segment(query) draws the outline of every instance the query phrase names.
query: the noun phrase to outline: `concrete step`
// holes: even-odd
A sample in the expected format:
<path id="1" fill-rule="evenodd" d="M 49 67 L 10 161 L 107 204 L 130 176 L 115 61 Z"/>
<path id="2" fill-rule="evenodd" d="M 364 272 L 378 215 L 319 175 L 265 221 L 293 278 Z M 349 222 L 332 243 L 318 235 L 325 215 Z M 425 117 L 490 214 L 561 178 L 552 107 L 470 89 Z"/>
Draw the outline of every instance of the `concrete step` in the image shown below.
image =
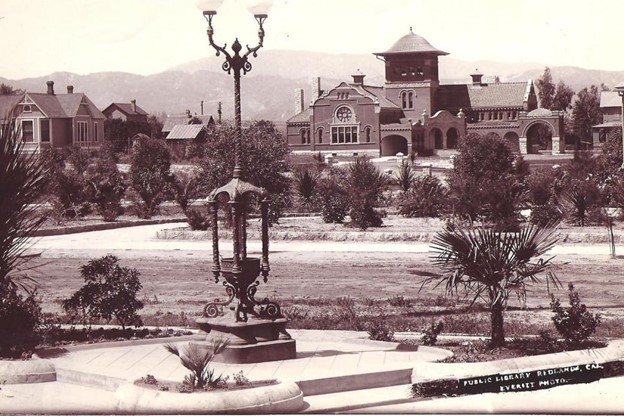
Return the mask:
<path id="1" fill-rule="evenodd" d="M 119 386 L 128 381 L 124 379 L 105 375 L 89 373 L 72 369 L 56 368 L 56 378 L 59 383 L 71 384 L 100 389 L 111 392 L 116 391 Z"/>
<path id="2" fill-rule="evenodd" d="M 304 400 L 308 406 L 304 409 L 302 413 L 332 413 L 352 411 L 375 406 L 384 406 L 404 403 L 414 401 L 411 397 L 411 384 L 397 385 L 358 390 L 345 391 L 337 393 L 332 393 L 309 396 L 305 396 Z"/>

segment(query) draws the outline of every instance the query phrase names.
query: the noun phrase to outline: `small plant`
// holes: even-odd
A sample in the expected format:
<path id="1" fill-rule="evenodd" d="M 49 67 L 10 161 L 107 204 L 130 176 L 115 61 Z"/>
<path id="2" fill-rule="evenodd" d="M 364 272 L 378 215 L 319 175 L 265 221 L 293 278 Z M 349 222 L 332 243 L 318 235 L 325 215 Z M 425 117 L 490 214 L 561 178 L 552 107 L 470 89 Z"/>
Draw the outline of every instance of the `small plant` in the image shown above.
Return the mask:
<path id="1" fill-rule="evenodd" d="M 368 325 L 368 331 L 369 339 L 379 341 L 392 342 L 395 340 L 394 335 L 394 331 L 392 327 L 385 322 L 385 319 L 380 319 L 376 320 Z"/>
<path id="2" fill-rule="evenodd" d="M 242 370 L 237 373 L 234 373 L 233 376 L 236 386 L 245 386 L 250 384 L 250 380 L 245 376 Z"/>
<path id="3" fill-rule="evenodd" d="M 421 340 L 425 346 L 432 346 L 436 344 L 438 335 L 440 334 L 444 326 L 442 321 L 438 322 L 437 324 L 432 321 L 429 326 L 422 331 L 423 333 Z"/>
<path id="4" fill-rule="evenodd" d="M 566 308 L 562 307 L 560 301 L 551 294 L 551 308 L 555 315 L 552 319 L 556 329 L 569 345 L 578 345 L 588 340 L 595 331 L 601 320 L 599 314 L 593 314 L 588 311 L 586 305 L 581 303 L 578 292 L 574 290 L 574 286 L 571 282 L 568 287 L 570 307 Z"/>
<path id="5" fill-rule="evenodd" d="M 167 351 L 179 357 L 182 365 L 186 368 L 191 371 L 191 374 L 187 375 L 181 385 L 177 386 L 180 392 L 187 392 L 180 389 L 193 391 L 195 389 L 203 389 L 206 387 L 216 388 L 222 385 L 226 379 L 221 375 L 216 377 L 213 369 L 209 367 L 215 356 L 223 352 L 229 344 L 229 340 L 215 339 L 209 344 L 207 348 L 200 348 L 197 344 L 191 343 L 182 351 L 175 345 L 167 344 L 163 345 Z"/>
<path id="6" fill-rule="evenodd" d="M 412 299 L 405 297 L 401 295 L 394 295 L 393 297 L 388 300 L 389 304 L 394 307 L 399 307 L 408 308 L 412 306 Z"/>
<path id="7" fill-rule="evenodd" d="M 141 378 L 141 382 L 145 383 L 143 384 L 154 385 L 158 385 L 158 381 L 153 375 L 149 374 L 145 375 L 147 376 Z"/>

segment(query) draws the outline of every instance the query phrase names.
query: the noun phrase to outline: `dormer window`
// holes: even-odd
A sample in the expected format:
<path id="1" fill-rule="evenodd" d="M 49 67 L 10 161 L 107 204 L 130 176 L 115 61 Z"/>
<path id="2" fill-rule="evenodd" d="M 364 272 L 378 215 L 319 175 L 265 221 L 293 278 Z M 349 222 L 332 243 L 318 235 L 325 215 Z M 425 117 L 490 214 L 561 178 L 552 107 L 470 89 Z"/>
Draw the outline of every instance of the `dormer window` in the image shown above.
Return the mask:
<path id="1" fill-rule="evenodd" d="M 24 105 L 23 110 L 26 113 L 31 113 L 32 111 L 32 109 L 31 105 Z"/>

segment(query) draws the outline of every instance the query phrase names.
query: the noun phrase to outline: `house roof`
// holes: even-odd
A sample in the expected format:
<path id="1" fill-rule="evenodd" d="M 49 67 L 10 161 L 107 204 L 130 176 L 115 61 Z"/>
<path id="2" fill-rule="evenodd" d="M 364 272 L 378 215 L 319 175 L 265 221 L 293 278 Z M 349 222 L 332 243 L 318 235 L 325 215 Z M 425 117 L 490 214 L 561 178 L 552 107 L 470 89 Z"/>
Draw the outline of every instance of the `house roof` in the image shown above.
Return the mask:
<path id="1" fill-rule="evenodd" d="M 603 108 L 614 107 L 619 108 L 617 107 L 622 107 L 622 97 L 620 97 L 617 91 L 602 91 L 600 97 L 600 107 Z"/>
<path id="2" fill-rule="evenodd" d="M 622 126 L 622 122 L 618 121 L 610 121 L 612 122 L 607 122 L 596 125 L 593 125 L 592 128 L 613 128 L 617 127 L 621 128 Z"/>
<path id="3" fill-rule="evenodd" d="M 180 125 L 175 125 L 165 139 L 170 140 L 189 140 L 197 138 L 197 137 L 202 130 L 204 126 L 200 124 L 184 124 Z"/>
<path id="4" fill-rule="evenodd" d="M 128 116 L 128 115 L 132 116 L 133 115 L 147 116 L 149 114 L 137 105 L 133 105 L 132 103 L 112 103 L 102 111 L 106 114 L 108 111 L 112 111 L 112 107 L 117 107 L 121 112 Z M 136 112 L 135 109 L 133 109 L 136 108 Z"/>
<path id="5" fill-rule="evenodd" d="M 287 120 L 287 123 L 308 123 L 310 122 L 310 118 L 312 113 L 311 108 L 306 109 Z"/>
<path id="6" fill-rule="evenodd" d="M 371 98 L 378 101 L 381 108 L 389 108 L 394 109 L 399 108 L 397 104 L 385 97 L 385 91 L 383 87 L 377 86 L 369 86 L 365 85 L 361 86 L 355 85 L 351 85 L 359 92 L 365 96 L 372 96 Z"/>
<path id="7" fill-rule="evenodd" d="M 413 33 L 410 28 L 410 33 L 402 37 L 392 45 L 389 49 L 384 52 L 378 52 L 373 55 L 383 56 L 388 55 L 402 54 L 425 53 L 440 55 L 448 55 L 448 53 L 440 50 L 432 46 L 425 38 Z"/>
<path id="8" fill-rule="evenodd" d="M 84 93 L 68 94 L 27 93 L 26 94 L 41 110 L 49 118 L 74 118 L 78 113 L 80 106 L 83 102 L 87 105 L 89 113 L 93 119 L 105 119 L 104 115 Z"/>
<path id="9" fill-rule="evenodd" d="M 192 117 L 196 117 L 201 121 L 203 125 L 208 125 L 215 122 L 211 115 L 194 115 L 190 117 L 186 114 L 179 114 L 177 115 L 168 115 L 164 123 L 162 131 L 165 132 L 169 132 L 177 125 L 186 125 Z"/>
<path id="10" fill-rule="evenodd" d="M 527 82 L 511 82 L 509 83 L 498 83 L 474 86 L 472 85 L 444 85 L 440 86 L 441 92 L 441 105 L 444 107 L 448 106 L 466 108 L 492 108 L 523 107 L 527 86 Z"/>
<path id="11" fill-rule="evenodd" d="M 0 119 L 4 120 L 12 109 L 23 99 L 24 93 L 16 95 L 0 95 Z"/>

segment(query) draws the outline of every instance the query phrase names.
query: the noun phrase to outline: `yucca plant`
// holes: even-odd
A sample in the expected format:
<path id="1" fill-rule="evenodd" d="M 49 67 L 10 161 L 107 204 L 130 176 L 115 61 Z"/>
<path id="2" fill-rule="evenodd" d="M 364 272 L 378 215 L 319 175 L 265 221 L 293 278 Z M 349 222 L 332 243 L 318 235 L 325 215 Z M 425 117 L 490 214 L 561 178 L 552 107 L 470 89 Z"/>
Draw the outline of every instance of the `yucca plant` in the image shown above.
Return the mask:
<path id="1" fill-rule="evenodd" d="M 39 322 L 40 309 L 34 293 L 37 282 L 27 275 L 27 271 L 31 269 L 27 264 L 28 258 L 23 255 L 29 244 L 29 237 L 45 222 L 45 216 L 38 214 L 39 204 L 43 198 L 46 187 L 46 169 L 39 161 L 38 154 L 26 152 L 20 130 L 8 115 L 9 122 L 2 127 L 0 135 L 0 356 L 16 356 L 36 346 L 35 331 Z M 19 293 L 25 291 L 26 297 Z"/>
<path id="2" fill-rule="evenodd" d="M 398 171 L 395 174 L 395 178 L 397 183 L 401 189 L 404 193 L 408 191 L 411 187 L 413 182 L 416 177 L 416 173 L 412 163 L 406 163 L 404 160 L 399 167 Z"/>
<path id="3" fill-rule="evenodd" d="M 303 205 L 309 209 L 314 205 L 314 198 L 318 191 L 319 186 L 320 174 L 311 170 L 310 168 L 298 168 L 293 171 L 293 177 L 296 191 L 298 195 L 302 200 Z"/>
<path id="4" fill-rule="evenodd" d="M 432 248 L 435 254 L 433 260 L 443 271 L 442 275 L 428 277 L 423 281 L 423 285 L 433 282 L 438 286 L 444 284 L 446 293 L 455 294 L 461 290 L 473 296 L 472 303 L 481 298 L 488 305 L 491 315 L 491 347 L 498 347 L 504 344 L 505 340 L 503 322 L 503 313 L 510 295 L 516 294 L 521 302 L 525 302 L 527 285 L 539 283 L 541 274 L 546 274 L 547 288 L 552 283 L 555 287 L 559 287 L 558 279 L 552 270 L 554 265 L 552 261 L 553 257 L 542 258 L 556 243 L 557 239 L 553 237 L 554 226 L 542 227 L 532 225 L 513 233 L 502 233 L 492 229 L 479 228 L 468 230 L 449 222 L 433 239 Z"/>
<path id="5" fill-rule="evenodd" d="M 179 357 L 182 365 L 186 368 L 191 371 L 191 374 L 185 378 L 196 389 L 202 389 L 207 386 L 214 387 L 221 381 L 221 376 L 215 377 L 214 369 L 210 369 L 210 364 L 218 353 L 222 353 L 229 344 L 229 340 L 225 339 L 214 339 L 208 348 L 202 348 L 192 342 L 181 351 L 176 345 L 170 344 L 163 345 L 167 351 Z"/>

